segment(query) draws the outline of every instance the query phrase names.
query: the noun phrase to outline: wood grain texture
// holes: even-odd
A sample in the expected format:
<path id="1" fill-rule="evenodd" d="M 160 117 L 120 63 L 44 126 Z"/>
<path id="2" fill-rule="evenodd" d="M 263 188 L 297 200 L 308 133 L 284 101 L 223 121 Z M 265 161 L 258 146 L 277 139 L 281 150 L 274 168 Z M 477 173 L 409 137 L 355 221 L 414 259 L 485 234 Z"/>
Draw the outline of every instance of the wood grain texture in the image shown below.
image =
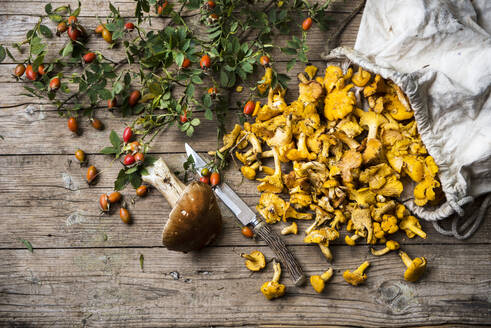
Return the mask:
<path id="1" fill-rule="evenodd" d="M 161 246 L 161 231 L 171 208 L 156 191 L 134 202 L 133 190 L 129 188 L 123 192 L 134 220 L 132 225 L 124 225 L 116 214 L 101 216 L 97 206 L 99 194 L 112 191 L 112 183 L 120 166 L 98 152 L 107 145 L 110 129 L 121 131 L 132 118 L 125 118 L 102 107 L 96 114 L 107 126 L 101 133 L 90 128 L 87 120 L 81 122 L 83 136 L 76 137 L 67 132 L 65 119 L 59 117 L 54 107 L 44 102 L 21 95 L 25 82 L 14 82 L 11 76 L 15 63 L 8 59 L 0 67 L 0 136 L 0 206 L 2 210 L 0 229 L 0 327 L 202 327 L 206 326 L 249 327 L 331 327 L 348 326 L 393 327 L 397 326 L 470 327 L 491 325 L 491 256 L 489 252 L 491 231 L 491 211 L 487 216 L 478 232 L 466 242 L 436 234 L 430 223 L 422 222 L 429 239 L 410 239 L 399 233 L 396 238 L 411 256 L 425 256 L 429 263 L 429 270 L 420 283 L 412 284 L 402 281 L 403 265 L 395 252 L 379 258 L 372 256 L 366 244 L 349 247 L 340 239 L 332 243 L 335 275 L 320 296 L 309 286 L 295 289 L 286 272 L 281 282 L 287 285 L 287 295 L 270 303 L 259 292 L 260 285 L 273 277 L 271 264 L 261 273 L 251 273 L 244 266 L 239 253 L 259 249 L 271 260 L 274 254 L 262 241 L 243 238 L 233 215 L 221 204 L 224 216 L 224 231 L 212 246 L 199 253 L 182 254 L 168 251 Z M 183 142 L 188 142 L 199 152 L 216 148 L 215 124 L 203 119 L 203 113 L 195 113 L 204 122 L 192 140 L 172 128 L 161 135 L 153 145 L 152 152 L 164 158 L 172 169 L 180 171 L 184 156 Z M 20 40 L 42 12 L 47 1 L 0 0 L 0 43 L 7 44 Z M 330 267 L 316 245 L 305 245 L 300 234 L 282 237 L 298 259 L 307 275 L 319 274 Z M 259 200 L 255 182 L 243 181 L 237 167 L 232 166 L 225 174 L 225 179 L 253 209 Z M 109 12 L 107 0 L 84 0 L 80 19 L 90 30 Z M 74 162 L 73 151 L 82 147 L 89 155 L 89 160 L 102 172 L 96 185 L 90 187 L 84 182 L 85 169 Z M 310 57 L 315 65 L 323 67 L 320 55 L 333 29 L 325 33 L 314 27 L 309 32 Z M 342 278 L 342 271 L 355 268 L 365 260 L 372 261 L 366 284 L 357 288 L 349 286 Z M 359 2 L 338 0 L 329 7 L 333 20 L 340 22 Z M 357 15 L 341 37 L 341 45 L 354 46 L 361 15 Z M 117 50 L 110 50 L 101 39 L 92 36 L 88 46 L 116 59 L 122 56 Z M 304 66 L 298 63 L 290 72 L 289 101 L 297 94 L 296 75 Z M 128 19 L 133 16 L 134 0 L 112 1 Z M 287 57 L 276 51 L 273 56 L 278 71 L 285 71 Z M 54 40 L 51 55 L 65 43 L 64 39 Z M 30 254 L 19 239 L 29 240 L 35 249 Z M 237 110 L 231 110 L 226 124 L 235 124 Z M 76 6 L 76 0 L 54 0 L 54 6 L 69 3 Z M 244 101 L 248 94 L 234 94 L 233 101 Z M 153 29 L 165 25 L 165 19 L 154 20 Z M 271 228 L 278 233 L 285 224 L 279 222 Z M 140 270 L 139 257 L 144 254 L 144 270 Z M 299 222 L 300 231 L 304 230 L 310 222 Z M 196 12 L 185 12 L 191 18 Z"/>
<path id="2" fill-rule="evenodd" d="M 4 209 L 0 226 L 0 248 L 16 248 L 22 246 L 18 239 L 23 238 L 31 241 L 35 247 L 47 248 L 52 247 L 108 247 L 139 246 L 152 247 L 161 245 L 161 231 L 170 211 L 170 207 L 162 196 L 153 189 L 146 198 L 138 199 L 133 205 L 134 190 L 130 187 L 122 191 L 135 222 L 130 226 L 121 223 L 117 214 L 102 216 L 97 205 L 100 194 L 110 192 L 120 167 L 120 163 L 112 163 L 109 156 L 88 154 L 88 160 L 102 172 L 96 185 L 89 187 L 85 181 L 86 168 L 81 168 L 72 155 L 46 155 L 0 156 L 0 165 L 3 169 L 0 178 L 0 205 Z M 429 222 L 421 222 L 429 237 L 425 240 L 418 238 L 409 239 L 402 233 L 398 233 L 393 236 L 403 244 L 426 244 L 429 248 L 433 244 L 463 244 L 489 242 L 491 234 L 491 212 L 476 234 L 470 240 L 460 241 L 437 234 Z M 257 183 L 242 178 L 237 166 L 232 165 L 225 173 L 224 180 L 254 209 L 258 202 Z M 215 244 L 228 246 L 239 245 L 265 245 L 261 242 L 257 243 L 242 236 L 238 224 L 230 211 L 220 202 L 224 219 L 224 231 Z M 185 158 L 184 153 L 168 154 L 156 154 L 164 158 L 172 170 L 182 171 L 182 163 Z M 303 245 L 303 234 L 282 237 L 289 245 Z M 337 260 L 336 245 L 344 243 L 344 230 L 339 240 L 332 242 L 335 261 Z M 311 221 L 298 221 L 300 230 L 304 231 Z M 273 229 L 278 233 L 285 224 L 280 222 L 274 225 Z M 368 251 L 368 247 L 362 244 L 363 252 Z M 108 238 L 107 242 L 102 239 L 105 233 Z M 193 148 L 199 143 L 191 142 Z"/>
<path id="3" fill-rule="evenodd" d="M 464 323 L 469 324 L 491 324 L 490 285 L 488 272 L 491 268 L 491 257 L 487 249 L 470 246 L 406 246 L 410 255 L 426 255 L 429 263 L 428 272 L 422 281 L 414 284 L 402 280 L 403 264 L 394 252 L 379 259 L 360 254 L 349 247 L 342 247 L 339 259 L 333 266 L 335 273 L 322 294 L 318 294 L 309 286 L 295 288 L 285 273 L 281 281 L 286 287 L 286 297 L 268 302 L 259 291 L 260 284 L 273 278 L 271 262 L 262 272 L 252 273 L 246 269 L 239 253 L 253 248 L 211 247 L 199 253 L 179 254 L 160 248 L 107 248 L 34 250 L 33 255 L 24 250 L 0 250 L 3 264 L 0 268 L 0 276 L 9 278 L 0 280 L 1 315 L 0 322 L 25 327 L 33 326 L 108 327 L 124 326 L 153 327 L 225 326 L 294 324 L 300 326 L 313 326 L 327 323 L 342 326 L 392 327 L 402 325 L 420 325 Z M 329 266 L 318 260 L 314 247 L 292 247 L 308 275 L 318 274 Z M 368 279 L 364 285 L 355 288 L 343 281 L 342 272 L 356 268 L 366 258 L 373 263 L 367 271 Z M 259 247 L 269 261 L 273 253 L 267 248 Z M 140 253 L 145 257 L 143 273 L 139 264 Z M 481 263 L 479 273 L 474 269 L 477 262 Z"/>

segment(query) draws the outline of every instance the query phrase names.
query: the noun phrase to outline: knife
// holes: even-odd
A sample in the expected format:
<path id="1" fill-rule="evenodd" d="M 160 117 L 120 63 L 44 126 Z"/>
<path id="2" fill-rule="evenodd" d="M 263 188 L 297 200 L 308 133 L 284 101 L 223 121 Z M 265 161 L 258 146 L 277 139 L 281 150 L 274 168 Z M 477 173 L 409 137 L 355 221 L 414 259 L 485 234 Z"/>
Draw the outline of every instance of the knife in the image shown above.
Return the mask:
<path id="1" fill-rule="evenodd" d="M 296 286 L 302 285 L 306 278 L 301 267 L 293 255 L 288 249 L 278 234 L 273 231 L 269 225 L 259 218 L 256 215 L 248 206 L 233 190 L 230 186 L 223 182 L 213 188 L 216 196 L 221 199 L 224 204 L 231 210 L 240 222 L 244 225 L 252 226 L 255 233 L 263 239 L 273 251 L 280 261 L 288 270 Z M 194 161 L 196 171 L 201 177 L 201 169 L 206 166 L 206 163 L 186 142 L 185 147 L 187 155 L 192 157 Z"/>

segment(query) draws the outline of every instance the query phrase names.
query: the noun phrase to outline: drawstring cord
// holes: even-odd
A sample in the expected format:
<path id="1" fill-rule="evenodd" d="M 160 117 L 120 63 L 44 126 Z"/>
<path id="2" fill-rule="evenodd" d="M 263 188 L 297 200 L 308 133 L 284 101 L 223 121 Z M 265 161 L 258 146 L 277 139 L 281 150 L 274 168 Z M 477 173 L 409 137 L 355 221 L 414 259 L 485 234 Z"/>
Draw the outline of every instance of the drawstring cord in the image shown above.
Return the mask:
<path id="1" fill-rule="evenodd" d="M 456 202 L 452 200 L 448 202 L 454 211 L 458 214 L 452 219 L 451 230 L 446 230 L 440 226 L 438 220 L 432 220 L 434 228 L 440 233 L 447 236 L 453 236 L 457 239 L 462 240 L 466 239 L 472 236 L 478 228 L 483 220 L 487 209 L 491 202 L 491 194 L 488 194 L 482 202 L 478 210 L 460 222 L 464 218 L 465 212 L 462 206 L 473 201 L 473 197 L 466 197 Z M 461 233 L 467 229 L 468 229 L 465 233 Z"/>

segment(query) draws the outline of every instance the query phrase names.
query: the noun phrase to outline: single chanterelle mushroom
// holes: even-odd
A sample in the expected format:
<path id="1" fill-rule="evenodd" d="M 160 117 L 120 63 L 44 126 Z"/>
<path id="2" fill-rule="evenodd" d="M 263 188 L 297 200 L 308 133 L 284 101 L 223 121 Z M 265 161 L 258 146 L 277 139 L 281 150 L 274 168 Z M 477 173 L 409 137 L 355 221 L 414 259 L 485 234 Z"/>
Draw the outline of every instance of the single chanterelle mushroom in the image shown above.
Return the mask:
<path id="1" fill-rule="evenodd" d="M 285 285 L 279 283 L 279 281 L 281 274 L 281 265 L 275 261 L 274 261 L 273 265 L 274 271 L 274 275 L 272 280 L 264 283 L 261 288 L 261 291 L 268 300 L 281 297 L 285 294 Z"/>
<path id="2" fill-rule="evenodd" d="M 168 220 L 163 229 L 163 244 L 170 250 L 185 252 L 201 249 L 213 241 L 221 230 L 222 224 L 222 216 L 213 191 L 209 185 L 195 181 L 186 186 L 171 172 L 164 161 L 160 158 L 153 165 L 146 168 L 149 174 L 142 176 L 143 181 L 153 185 L 156 189 L 162 193 L 172 207 Z"/>
<path id="3" fill-rule="evenodd" d="M 376 256 L 380 256 L 385 254 L 393 250 L 396 250 L 400 248 L 400 244 L 397 241 L 389 240 L 386 243 L 386 244 L 385 248 L 378 250 L 371 248 L 371 253 Z"/>
<path id="4" fill-rule="evenodd" d="M 295 234 L 299 233 L 298 232 L 298 226 L 296 222 L 293 222 L 292 224 L 282 229 L 281 232 L 282 235 Z"/>
<path id="5" fill-rule="evenodd" d="M 360 265 L 356 270 L 352 272 L 348 270 L 347 270 L 343 273 L 343 277 L 345 281 L 354 286 L 356 286 L 364 282 L 367 279 L 367 275 L 363 272 L 367 269 L 370 264 L 368 261 L 366 261 Z"/>
<path id="6" fill-rule="evenodd" d="M 317 293 L 322 293 L 325 287 L 325 283 L 332 277 L 333 273 L 333 270 L 334 269 L 330 268 L 322 274 L 320 275 L 315 275 L 310 277 L 310 282 L 312 286 Z"/>
<path id="7" fill-rule="evenodd" d="M 254 251 L 249 254 L 242 253 L 241 256 L 242 258 L 246 259 L 245 264 L 248 269 L 252 271 L 259 271 L 265 267 L 266 263 L 264 255 L 259 251 Z"/>
<path id="8" fill-rule="evenodd" d="M 427 264 L 427 260 L 423 257 L 419 257 L 412 260 L 408 255 L 408 254 L 403 251 L 399 251 L 399 255 L 407 268 L 404 274 L 404 280 L 411 282 L 415 282 L 420 279 L 425 271 Z"/>

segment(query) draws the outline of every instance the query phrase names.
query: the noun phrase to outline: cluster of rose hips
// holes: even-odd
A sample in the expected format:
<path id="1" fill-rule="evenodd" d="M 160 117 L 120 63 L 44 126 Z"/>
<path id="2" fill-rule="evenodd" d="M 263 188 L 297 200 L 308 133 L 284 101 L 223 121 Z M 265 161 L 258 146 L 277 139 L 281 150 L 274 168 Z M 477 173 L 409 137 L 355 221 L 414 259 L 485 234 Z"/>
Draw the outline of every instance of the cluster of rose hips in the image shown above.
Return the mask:
<path id="1" fill-rule="evenodd" d="M 209 172 L 211 171 L 207 168 L 203 168 L 201 171 L 201 176 L 199 179 L 199 181 L 203 182 L 203 183 L 211 185 L 213 187 L 219 184 L 220 184 L 220 174 L 217 172 Z"/>
<path id="2" fill-rule="evenodd" d="M 122 197 L 121 192 L 115 191 L 109 194 L 104 193 L 100 195 L 99 201 L 99 205 L 102 212 L 107 213 L 111 212 L 111 206 L 121 201 Z M 126 206 L 125 202 L 123 202 L 120 208 L 119 214 L 121 219 L 123 223 L 127 224 L 131 224 L 131 216 Z"/>

